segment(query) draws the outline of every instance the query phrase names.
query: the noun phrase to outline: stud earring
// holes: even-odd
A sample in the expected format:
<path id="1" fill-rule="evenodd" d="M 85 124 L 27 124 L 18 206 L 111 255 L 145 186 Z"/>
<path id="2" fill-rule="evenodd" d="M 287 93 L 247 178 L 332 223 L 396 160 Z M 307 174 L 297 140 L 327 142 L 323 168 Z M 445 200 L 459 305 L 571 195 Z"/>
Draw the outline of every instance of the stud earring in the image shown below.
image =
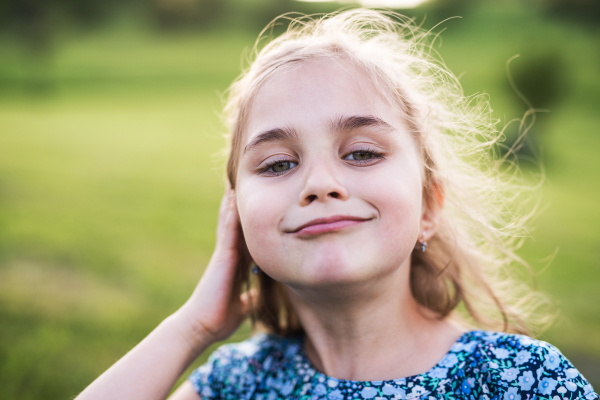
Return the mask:
<path id="1" fill-rule="evenodd" d="M 259 271 L 259 267 L 257 265 L 254 265 L 253 269 L 252 267 L 252 273 L 255 275 L 257 275 Z"/>
<path id="2" fill-rule="evenodd" d="M 419 239 L 420 250 L 424 253 L 426 250 L 428 245 L 427 241 L 424 240 L 425 235 L 425 231 L 423 231 L 421 239 Z"/>

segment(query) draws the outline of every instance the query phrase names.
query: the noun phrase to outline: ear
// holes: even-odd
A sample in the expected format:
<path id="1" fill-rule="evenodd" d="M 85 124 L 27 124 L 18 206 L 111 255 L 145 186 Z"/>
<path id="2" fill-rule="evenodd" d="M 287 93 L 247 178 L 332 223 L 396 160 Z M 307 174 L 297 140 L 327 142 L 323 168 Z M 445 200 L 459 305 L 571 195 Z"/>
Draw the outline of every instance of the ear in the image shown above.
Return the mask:
<path id="1" fill-rule="evenodd" d="M 421 220 L 419 238 L 421 240 L 426 241 L 430 240 L 437 231 L 440 214 L 444 204 L 444 193 L 443 188 L 440 182 L 431 178 L 429 184 L 424 188 Z"/>

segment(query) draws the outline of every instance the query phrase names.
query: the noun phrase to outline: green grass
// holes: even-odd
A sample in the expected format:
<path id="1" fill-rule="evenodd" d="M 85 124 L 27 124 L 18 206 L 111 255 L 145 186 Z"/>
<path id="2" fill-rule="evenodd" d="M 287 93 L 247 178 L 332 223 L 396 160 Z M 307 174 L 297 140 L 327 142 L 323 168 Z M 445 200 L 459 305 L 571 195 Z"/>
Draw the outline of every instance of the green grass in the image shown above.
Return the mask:
<path id="1" fill-rule="evenodd" d="M 241 51 L 255 40 L 251 35 L 181 35 L 161 36 L 141 30 L 111 30 L 62 39 L 45 68 L 31 66 L 12 42 L 0 42 L 0 181 L 0 398 L 66 398 L 74 396 L 188 298 L 212 252 L 218 202 L 222 192 L 222 159 L 215 155 L 224 144 L 217 114 L 221 106 L 219 94 L 239 72 Z M 558 51 L 564 61 L 568 89 L 550 114 L 540 117 L 539 131 L 546 161 L 546 181 L 542 190 L 544 210 L 522 253 L 538 272 L 547 264 L 542 260 L 559 248 L 555 259 L 538 277 L 539 288 L 553 296 L 562 311 L 558 322 L 542 336 L 563 350 L 595 385 L 600 385 L 600 292 L 596 289 L 600 283 L 600 259 L 599 162 L 596 156 L 600 138 L 596 133 L 600 118 L 596 110 L 600 94 L 598 36 L 565 22 L 548 19 L 532 9 L 476 9 L 461 20 L 448 21 L 440 52 L 454 72 L 461 74 L 466 93 L 490 92 L 496 116 L 506 121 L 522 112 L 506 81 L 505 60 L 521 52 L 519 63 L 535 52 Z M 249 330 L 245 325 L 232 340 L 247 337 Z M 206 360 L 207 352 L 194 365 Z"/>

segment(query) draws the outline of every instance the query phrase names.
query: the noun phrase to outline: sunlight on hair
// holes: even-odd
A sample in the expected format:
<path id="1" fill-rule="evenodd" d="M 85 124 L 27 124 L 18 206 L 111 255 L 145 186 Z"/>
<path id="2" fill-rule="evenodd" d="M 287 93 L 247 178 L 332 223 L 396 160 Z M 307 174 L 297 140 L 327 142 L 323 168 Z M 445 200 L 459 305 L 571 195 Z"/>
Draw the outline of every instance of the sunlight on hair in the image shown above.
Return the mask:
<path id="1" fill-rule="evenodd" d="M 432 207 L 442 206 L 438 194 L 443 193 L 443 206 L 438 231 L 429 242 L 427 253 L 413 252 L 411 264 L 411 289 L 416 300 L 441 318 L 452 317 L 482 328 L 529 334 L 544 328 L 548 320 L 538 309 L 547 299 L 514 277 L 514 265 L 530 268 L 515 252 L 529 235 L 527 225 L 536 208 L 532 188 L 522 176 L 514 160 L 498 156 L 505 135 L 493 118 L 487 94 L 465 96 L 458 79 L 444 64 L 434 48 L 436 35 L 417 26 L 412 19 L 392 12 L 382 12 L 362 8 L 338 12 L 323 16 L 301 17 L 282 16 L 265 29 L 257 42 L 246 71 L 230 86 L 224 112 L 225 123 L 230 127 L 227 172 L 231 187 L 235 188 L 241 142 L 253 100 L 261 86 L 270 77 L 291 66 L 310 60 L 322 58 L 334 59 L 360 71 L 370 78 L 375 88 L 403 117 L 420 147 L 425 177 L 423 191 L 426 204 Z M 289 304 L 276 289 L 278 283 L 261 274 L 258 320 L 276 333 L 285 334 L 301 328 L 290 307 L 281 308 L 278 304 Z M 287 32 L 273 39 L 271 27 L 282 20 L 290 22 Z M 248 264 L 239 267 L 247 276 Z"/>
<path id="2" fill-rule="evenodd" d="M 349 0 L 295 0 L 302 2 L 333 2 L 345 5 L 359 4 L 365 7 L 381 8 L 402 9 L 407 9 L 414 8 L 428 1 L 429 0 L 355 0 L 357 1 Z"/>

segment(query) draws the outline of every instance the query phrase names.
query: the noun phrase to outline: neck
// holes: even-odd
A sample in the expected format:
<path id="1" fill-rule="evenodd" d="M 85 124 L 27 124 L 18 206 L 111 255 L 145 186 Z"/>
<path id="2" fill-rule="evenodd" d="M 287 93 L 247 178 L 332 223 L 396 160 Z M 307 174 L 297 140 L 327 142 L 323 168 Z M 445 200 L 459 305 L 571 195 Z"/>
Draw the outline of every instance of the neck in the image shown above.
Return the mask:
<path id="1" fill-rule="evenodd" d="M 345 287 L 307 288 L 287 288 L 290 300 L 306 332 L 305 343 L 306 354 L 314 367 L 329 376 L 341 379 L 367 381 L 396 379 L 425 372 L 434 366 L 447 352 L 464 330 L 449 321 L 436 318 L 421 308 L 412 296 L 409 285 L 409 265 L 403 265 L 384 279 Z"/>

